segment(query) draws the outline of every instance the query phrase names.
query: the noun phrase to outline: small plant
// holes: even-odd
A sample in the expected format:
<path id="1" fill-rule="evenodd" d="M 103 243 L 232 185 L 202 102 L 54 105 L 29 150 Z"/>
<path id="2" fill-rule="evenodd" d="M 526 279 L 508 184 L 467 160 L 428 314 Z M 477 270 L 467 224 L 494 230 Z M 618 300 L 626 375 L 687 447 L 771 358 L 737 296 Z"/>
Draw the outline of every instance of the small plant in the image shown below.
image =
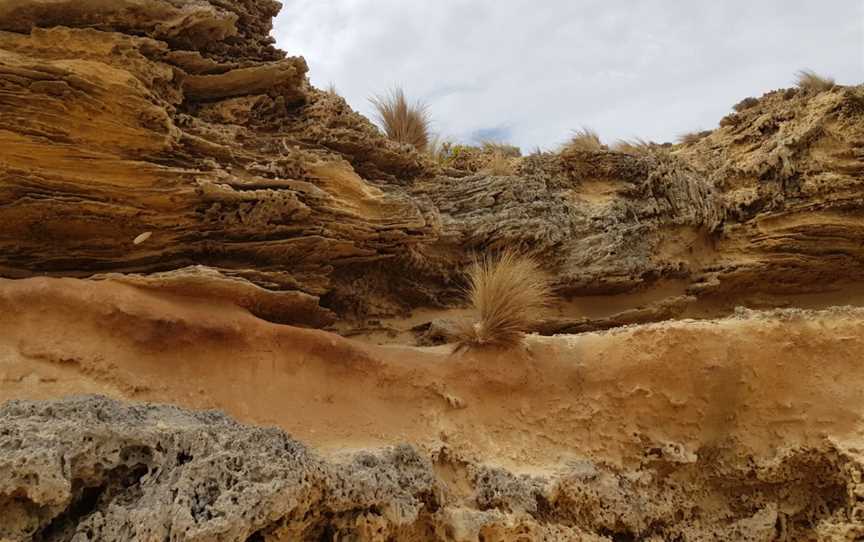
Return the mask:
<path id="1" fill-rule="evenodd" d="M 811 70 L 802 70 L 797 73 L 797 86 L 803 90 L 807 91 L 820 92 L 832 89 L 835 85 L 835 82 L 833 78 L 824 77 L 817 74 Z"/>
<path id="2" fill-rule="evenodd" d="M 443 138 L 437 134 L 430 138 L 426 151 L 431 158 L 440 165 L 446 165 L 453 158 L 454 144 L 451 140 Z"/>
<path id="3" fill-rule="evenodd" d="M 480 142 L 482 150 L 486 152 L 498 153 L 509 158 L 517 158 L 522 156 L 521 150 L 519 147 L 505 143 L 489 140 L 484 140 Z"/>
<path id="4" fill-rule="evenodd" d="M 709 129 L 705 131 L 695 132 L 691 132 L 683 134 L 678 137 L 678 143 L 685 145 L 691 145 L 697 143 L 712 133 Z"/>
<path id="5" fill-rule="evenodd" d="M 564 146 L 564 150 L 579 151 L 601 151 L 604 147 L 599 136 L 595 131 L 589 128 L 584 127 L 579 130 L 575 130 L 570 140 Z"/>
<path id="6" fill-rule="evenodd" d="M 502 151 L 498 150 L 494 150 L 490 155 L 483 171 L 489 175 L 498 176 L 508 176 L 514 174 L 515 170 L 511 157 L 507 155 Z"/>
<path id="7" fill-rule="evenodd" d="M 614 143 L 611 148 L 613 151 L 633 155 L 640 155 L 649 154 L 653 149 L 653 144 L 640 138 L 636 138 L 631 140 L 619 140 Z"/>
<path id="8" fill-rule="evenodd" d="M 457 159 L 470 153 L 472 149 L 470 146 L 462 144 L 456 144 L 451 147 L 451 155 L 453 159 Z"/>
<path id="9" fill-rule="evenodd" d="M 733 110 L 740 113 L 755 106 L 759 103 L 759 100 L 753 97 L 749 97 L 744 99 L 737 103 L 733 106 Z"/>
<path id="10" fill-rule="evenodd" d="M 376 110 L 379 124 L 390 139 L 401 143 L 413 145 L 417 150 L 422 152 L 426 150 L 430 140 L 430 119 L 427 106 L 420 101 L 410 105 L 402 88 L 397 87 L 385 95 L 380 95 L 369 99 Z"/>
<path id="11" fill-rule="evenodd" d="M 512 348 L 519 345 L 525 333 L 535 327 L 542 312 L 549 304 L 552 298 L 549 281 L 535 260 L 507 249 L 497 257 L 485 256 L 475 261 L 468 273 L 468 297 L 479 318 L 474 322 L 465 322 L 457 334 L 457 350 L 469 348 Z"/>

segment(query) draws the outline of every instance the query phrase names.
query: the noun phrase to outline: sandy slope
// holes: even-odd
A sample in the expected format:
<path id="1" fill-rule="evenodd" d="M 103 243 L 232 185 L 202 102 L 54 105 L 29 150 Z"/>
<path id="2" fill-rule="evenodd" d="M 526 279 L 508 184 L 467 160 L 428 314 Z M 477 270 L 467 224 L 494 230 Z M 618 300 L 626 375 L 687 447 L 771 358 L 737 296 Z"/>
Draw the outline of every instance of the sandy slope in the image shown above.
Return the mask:
<path id="1" fill-rule="evenodd" d="M 101 394 L 127 400 L 166 402 L 196 409 L 217 408 L 247 423 L 279 426 L 334 464 L 356 465 L 348 470 L 363 479 L 369 451 L 405 443 L 415 446 L 424 484 L 412 495 L 370 487 L 371 506 L 317 492 L 319 501 L 269 500 L 269 521 L 247 522 L 259 505 L 230 505 L 231 521 L 199 520 L 201 532 L 256 532 L 266 542 L 296 539 L 299 532 L 341 533 L 364 540 L 772 540 L 852 540 L 864 534 L 864 458 L 861 453 L 864 403 L 864 308 L 743 312 L 727 319 L 673 321 L 570 336 L 528 337 L 521 352 L 451 354 L 448 347 L 423 348 L 370 345 L 328 333 L 268 323 L 224 300 L 183 297 L 115 282 L 41 278 L 0 282 L 0 399 L 51 399 L 80 394 Z M 170 480 L 202 467 L 173 462 L 153 434 L 177 444 L 199 429 L 182 424 L 176 427 L 118 412 L 120 426 L 92 421 L 93 409 L 69 402 L 7 407 L 10 434 L 0 435 L 0 504 L 0 517 L 22 522 L 21 533 L 51 520 L 82 529 L 106 512 L 156 510 L 133 486 L 118 495 L 98 489 L 116 487 L 116 473 L 158 468 L 167 478 L 138 480 L 145 495 L 170 490 Z M 117 446 L 149 450 L 146 464 L 121 464 L 113 471 L 72 471 L 27 463 L 39 480 L 65 476 L 69 484 L 49 502 L 60 521 L 44 515 L 37 485 L 16 482 L 21 460 L 7 454 L 23 443 L 23 458 L 73 454 L 75 464 L 114 464 Z M 72 426 L 80 437 L 49 438 L 51 452 L 25 435 L 42 424 Z M 77 516 L 83 479 L 106 495 L 90 513 Z M 196 453 L 202 465 L 236 451 L 224 440 Z M 414 512 L 397 521 L 380 510 L 408 498 Z M 223 481 L 212 491 L 229 496 L 236 476 L 229 470 L 209 473 Z M 141 524 L 116 518 L 105 529 L 160 529 L 163 523 Z M 274 452 L 256 448 L 255 455 L 240 459 L 252 472 Z M 341 509 L 340 514 L 291 519 L 298 509 Z M 20 499 L 22 494 L 35 499 L 36 509 Z M 130 422 L 147 427 L 126 431 Z"/>
<path id="2" fill-rule="evenodd" d="M 0 398 L 54 398 L 71 394 L 98 393 L 126 399 L 169 402 L 195 408 L 219 408 L 247 422 L 278 425 L 297 438 L 322 449 L 338 450 L 407 442 L 431 451 L 445 446 L 470 458 L 519 468 L 551 467 L 583 456 L 624 465 L 638 463 L 650 449 L 679 455 L 683 461 L 704 447 L 732 438 L 744 450 L 768 457 L 780 447 L 816 444 L 826 438 L 855 443 L 861 436 L 864 395 L 864 309 L 840 308 L 821 311 L 743 312 L 733 318 L 713 321 L 676 321 L 573 336 L 529 337 L 521 353 L 451 354 L 448 348 L 378 347 L 348 340 L 329 333 L 270 324 L 221 301 L 171 297 L 119 284 L 61 279 L 0 281 Z"/>

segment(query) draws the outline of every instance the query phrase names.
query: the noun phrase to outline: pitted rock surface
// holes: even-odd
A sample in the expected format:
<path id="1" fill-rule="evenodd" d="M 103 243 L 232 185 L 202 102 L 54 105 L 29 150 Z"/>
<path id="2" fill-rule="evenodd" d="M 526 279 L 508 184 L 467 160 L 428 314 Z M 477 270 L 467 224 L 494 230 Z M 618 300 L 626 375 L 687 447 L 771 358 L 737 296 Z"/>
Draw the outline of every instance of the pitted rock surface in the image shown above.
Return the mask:
<path id="1" fill-rule="evenodd" d="M 649 450 L 642 465 L 628 472 L 585 461 L 572 463 L 553 477 L 518 475 L 454 458 L 444 449 L 426 458 L 408 445 L 325 460 L 279 430 L 244 426 L 217 412 L 193 412 L 170 406 L 126 405 L 97 396 L 46 402 L 12 401 L 0 409 L 0 539 L 12 541 L 124 541 L 128 540 L 227 541 L 338 540 L 384 541 L 459 540 L 525 540 L 716 539 L 761 540 L 780 538 L 852 539 L 864 533 L 864 523 L 860 523 L 861 460 L 826 443 L 821 449 L 788 449 L 769 462 L 736 456 L 721 448 L 700 450 L 700 457 L 684 455 L 674 444 Z"/>

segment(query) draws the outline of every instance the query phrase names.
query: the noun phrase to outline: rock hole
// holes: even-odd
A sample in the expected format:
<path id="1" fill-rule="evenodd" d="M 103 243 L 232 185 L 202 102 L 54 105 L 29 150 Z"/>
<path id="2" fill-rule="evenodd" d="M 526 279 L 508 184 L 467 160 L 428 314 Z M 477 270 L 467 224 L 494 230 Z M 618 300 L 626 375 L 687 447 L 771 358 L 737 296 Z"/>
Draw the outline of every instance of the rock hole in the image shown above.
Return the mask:
<path id="1" fill-rule="evenodd" d="M 176 465 L 179 466 L 183 465 L 189 462 L 193 459 L 193 456 L 185 452 L 186 451 L 182 451 L 177 454 L 176 461 Z"/>
<path id="2" fill-rule="evenodd" d="M 106 484 L 93 487 L 83 487 L 82 480 L 75 480 L 72 487 L 79 486 L 75 497 L 67 508 L 52 520 L 35 535 L 33 541 L 38 542 L 43 542 L 66 539 L 67 530 L 74 527 L 93 512 L 106 488 Z"/>

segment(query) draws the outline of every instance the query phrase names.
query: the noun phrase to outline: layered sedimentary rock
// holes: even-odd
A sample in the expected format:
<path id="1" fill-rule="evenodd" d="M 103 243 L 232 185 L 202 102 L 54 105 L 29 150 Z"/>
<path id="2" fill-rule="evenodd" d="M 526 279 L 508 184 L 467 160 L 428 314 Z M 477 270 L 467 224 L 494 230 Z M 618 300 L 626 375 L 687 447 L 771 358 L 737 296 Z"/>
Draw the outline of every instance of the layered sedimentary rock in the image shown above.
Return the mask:
<path id="1" fill-rule="evenodd" d="M 208 266 L 236 282 L 246 280 L 274 293 L 292 290 L 315 298 L 328 291 L 333 266 L 385 258 L 433 235 L 434 225 L 430 210 L 394 186 L 425 170 L 419 155 L 389 142 L 339 98 L 309 88 L 303 58 L 286 58 L 272 47 L 266 33 L 279 4 L 272 2 L 171 2 L 156 0 L 136 2 L 7 2 L 0 13 L 0 207 L 0 232 L 5 276 L 18 276 L 44 272 L 83 276 L 107 272 L 140 273 L 169 272 L 195 265 Z M 276 320 L 312 325 L 320 323 L 319 317 L 305 318 L 305 308 L 288 305 Z M 132 243 L 144 233 L 151 234 L 145 243 Z"/>
<path id="2" fill-rule="evenodd" d="M 208 277 L 218 277 L 216 289 L 228 296 L 225 284 L 237 284 L 240 305 L 250 306 L 243 293 L 257 287 L 255 298 L 277 293 L 257 315 L 279 322 L 321 327 L 336 317 L 388 317 L 418 307 L 454 304 L 462 269 L 472 252 L 516 245 L 539 254 L 556 276 L 561 295 L 611 294 L 643 289 L 665 279 L 685 280 L 689 295 L 820 290 L 838 282 L 860 280 L 862 87 L 842 87 L 818 94 L 795 90 L 771 93 L 723 121 L 722 126 L 697 144 L 638 155 L 604 151 L 533 155 L 522 160 L 513 176 L 448 172 L 409 148 L 393 144 L 336 96 L 309 86 L 305 60 L 276 51 L 267 35 L 277 2 L 131 0 L 122 2 L 25 0 L 3 4 L 0 14 L 0 271 L 7 278 L 44 274 L 84 277 L 123 273 L 142 284 L 172 280 L 165 274 L 201 275 L 191 293 L 201 294 Z"/>
<path id="3" fill-rule="evenodd" d="M 789 294 L 824 289 L 846 281 L 861 281 L 864 235 L 861 204 L 864 200 L 864 86 L 836 88 L 825 93 L 798 89 L 770 92 L 748 107 L 721 120 L 721 127 L 697 143 L 680 150 L 677 154 L 720 191 L 729 218 L 716 248 L 716 262 L 699 273 L 703 290 L 726 292 L 733 289 L 755 289 Z"/>
<path id="4" fill-rule="evenodd" d="M 0 437 L 0 537 L 4 540 L 73 540 L 80 541 L 171 540 L 274 541 L 302 540 L 415 541 L 535 540 L 706 539 L 737 540 L 801 539 L 852 540 L 864 534 L 864 526 L 854 518 L 861 513 L 861 457 L 832 445 L 785 450 L 770 461 L 737 457 L 720 448 L 690 459 L 674 448 L 650 450 L 640 468 L 630 471 L 589 461 L 575 462 L 554 475 L 520 475 L 467 462 L 442 451 L 427 457 L 408 445 L 326 461 L 277 429 L 245 427 L 218 413 L 193 413 L 169 406 L 124 406 L 101 397 L 51 402 L 11 402 L 0 408 L 4 430 Z"/>
<path id="5" fill-rule="evenodd" d="M 19 0 L 0 4 L 0 401 L 19 400 L 0 407 L 0 540 L 579 540 L 853 540 L 862 536 L 863 318 L 862 309 L 736 311 L 735 305 L 823 307 L 864 301 L 860 280 L 864 253 L 864 87 L 778 91 L 745 102 L 699 141 L 620 152 L 567 150 L 512 159 L 513 174 L 492 176 L 471 159 L 442 166 L 412 149 L 389 141 L 337 96 L 309 86 L 305 60 L 276 50 L 268 33 L 279 3 L 267 0 Z M 450 348 L 379 347 L 310 328 L 366 329 L 419 308 L 461 305 L 462 269 L 474 254 L 506 247 L 536 254 L 553 277 L 560 304 L 538 328 L 544 334 L 581 332 L 581 336 L 531 337 L 516 351 L 452 353 Z M 402 322 L 430 344 L 447 340 L 447 321 L 418 314 Z M 247 427 L 219 414 L 140 404 L 149 401 L 224 411 L 245 423 L 278 426 L 282 430 Z M 136 406 L 101 398 L 52 400 L 81 393 L 108 396 Z"/>
<path id="6" fill-rule="evenodd" d="M 196 299 L 165 289 L 152 290 L 111 282 L 42 278 L 0 282 L 0 399 L 37 400 L 0 407 L 0 540 L 119 540 L 173 537 L 177 540 L 574 540 L 669 539 L 770 540 L 853 540 L 863 535 L 861 435 L 864 431 L 864 311 L 860 309 L 745 311 L 721 320 L 667 322 L 571 336 L 527 338 L 524 348 L 506 352 L 468 352 L 454 355 L 449 348 L 378 347 L 325 332 L 268 323 L 221 297 Z M 219 409 L 247 423 L 280 427 L 291 434 L 240 426 L 220 415 L 140 405 L 147 402 L 171 403 L 198 410 Z M 98 394 L 139 404 L 130 408 L 105 400 L 50 401 L 80 394 Z"/>

